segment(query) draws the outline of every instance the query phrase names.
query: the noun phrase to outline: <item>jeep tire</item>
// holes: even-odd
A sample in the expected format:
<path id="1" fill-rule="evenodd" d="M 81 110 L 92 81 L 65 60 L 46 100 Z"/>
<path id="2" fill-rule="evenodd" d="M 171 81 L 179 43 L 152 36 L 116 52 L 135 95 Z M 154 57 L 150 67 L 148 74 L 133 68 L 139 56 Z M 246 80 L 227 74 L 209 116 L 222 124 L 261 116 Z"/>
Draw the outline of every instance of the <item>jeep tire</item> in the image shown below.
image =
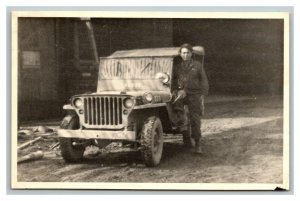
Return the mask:
<path id="1" fill-rule="evenodd" d="M 84 151 L 85 151 L 85 147 L 81 145 L 75 145 L 74 147 L 73 143 L 77 141 L 73 138 L 64 138 L 60 137 L 59 139 L 61 152 L 62 156 L 66 162 L 75 163 L 73 162 L 78 162 L 82 160 Z M 67 117 L 72 119 L 69 121 L 65 121 L 66 117 L 63 121 L 60 127 L 62 128 L 60 129 L 65 129 L 74 130 L 79 128 L 79 120 L 77 116 L 71 116 L 73 117 L 68 116 Z"/>
<path id="2" fill-rule="evenodd" d="M 143 158 L 146 165 L 147 166 L 152 167 L 157 166 L 160 162 L 162 156 L 163 146 L 163 131 L 161 122 L 159 118 L 155 116 L 150 116 L 152 117 L 147 118 L 143 125 L 141 133 L 141 148 L 142 158 Z"/>

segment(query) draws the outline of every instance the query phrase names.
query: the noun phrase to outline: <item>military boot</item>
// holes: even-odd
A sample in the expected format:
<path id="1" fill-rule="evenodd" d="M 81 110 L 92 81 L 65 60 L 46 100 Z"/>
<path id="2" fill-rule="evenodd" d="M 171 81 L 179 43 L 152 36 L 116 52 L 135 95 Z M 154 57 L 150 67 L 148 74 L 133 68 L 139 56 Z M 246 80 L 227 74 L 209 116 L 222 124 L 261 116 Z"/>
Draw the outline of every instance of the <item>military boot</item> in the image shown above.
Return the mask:
<path id="1" fill-rule="evenodd" d="M 200 142 L 200 140 L 195 140 L 195 149 L 194 153 L 199 154 L 203 154 L 202 148 Z"/>

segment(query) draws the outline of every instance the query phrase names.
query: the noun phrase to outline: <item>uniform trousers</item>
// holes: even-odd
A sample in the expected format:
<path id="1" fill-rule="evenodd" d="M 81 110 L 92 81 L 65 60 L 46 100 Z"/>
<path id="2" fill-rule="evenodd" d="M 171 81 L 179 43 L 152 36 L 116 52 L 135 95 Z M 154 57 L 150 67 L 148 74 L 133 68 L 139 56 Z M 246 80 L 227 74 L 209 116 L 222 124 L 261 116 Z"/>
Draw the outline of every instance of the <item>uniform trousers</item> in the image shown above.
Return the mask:
<path id="1" fill-rule="evenodd" d="M 202 97 L 201 99 L 202 95 L 200 94 L 187 94 L 187 96 L 184 101 L 187 106 L 188 106 L 190 123 L 191 123 L 192 136 L 197 142 L 201 137 L 201 116 L 203 107 Z"/>
<path id="2" fill-rule="evenodd" d="M 185 117 L 183 116 L 184 110 L 184 105 L 187 105 L 189 113 L 189 118 L 191 126 L 192 136 L 195 140 L 196 141 L 200 139 L 201 137 L 201 117 L 204 111 L 204 105 L 201 94 L 187 94 L 187 96 L 183 99 L 178 100 L 173 106 L 174 110 L 178 112 L 179 116 L 180 116 L 179 119 L 183 119 Z"/>

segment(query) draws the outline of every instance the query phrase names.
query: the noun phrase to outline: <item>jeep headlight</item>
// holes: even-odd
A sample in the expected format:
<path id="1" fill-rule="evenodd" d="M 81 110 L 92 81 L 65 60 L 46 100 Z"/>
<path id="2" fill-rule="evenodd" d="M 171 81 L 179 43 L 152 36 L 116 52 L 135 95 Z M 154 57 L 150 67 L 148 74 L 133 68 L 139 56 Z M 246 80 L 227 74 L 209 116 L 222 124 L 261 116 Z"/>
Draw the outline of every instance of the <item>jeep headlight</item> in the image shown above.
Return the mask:
<path id="1" fill-rule="evenodd" d="M 134 103 L 133 99 L 129 98 L 125 98 L 127 99 L 124 99 L 124 104 L 125 108 L 132 108 L 134 104 Z"/>
<path id="2" fill-rule="evenodd" d="M 82 99 L 79 98 L 75 98 L 77 99 L 74 99 L 73 103 L 74 105 L 77 109 L 82 108 L 83 104 L 83 103 Z"/>
<path id="3" fill-rule="evenodd" d="M 162 83 L 167 84 L 169 82 L 170 78 L 170 76 L 166 73 L 165 73 L 160 72 L 156 74 L 155 77 L 157 79 L 161 81 Z"/>
<path id="4" fill-rule="evenodd" d="M 145 93 L 143 97 L 144 97 L 144 99 L 147 103 L 151 103 L 153 100 L 153 94 L 151 93 Z"/>

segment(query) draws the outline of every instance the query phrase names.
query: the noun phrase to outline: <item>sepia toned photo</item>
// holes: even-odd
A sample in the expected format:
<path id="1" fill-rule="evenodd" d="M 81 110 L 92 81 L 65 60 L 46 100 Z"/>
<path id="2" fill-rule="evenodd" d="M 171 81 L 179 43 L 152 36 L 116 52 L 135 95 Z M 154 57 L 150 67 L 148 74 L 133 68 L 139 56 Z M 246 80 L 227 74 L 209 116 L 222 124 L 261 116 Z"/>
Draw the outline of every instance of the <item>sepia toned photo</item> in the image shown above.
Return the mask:
<path id="1" fill-rule="evenodd" d="M 219 13 L 125 12 L 12 12 L 12 88 L 11 181 L 13 189 L 113 189 L 136 190 L 289 190 L 289 13 Z"/>

